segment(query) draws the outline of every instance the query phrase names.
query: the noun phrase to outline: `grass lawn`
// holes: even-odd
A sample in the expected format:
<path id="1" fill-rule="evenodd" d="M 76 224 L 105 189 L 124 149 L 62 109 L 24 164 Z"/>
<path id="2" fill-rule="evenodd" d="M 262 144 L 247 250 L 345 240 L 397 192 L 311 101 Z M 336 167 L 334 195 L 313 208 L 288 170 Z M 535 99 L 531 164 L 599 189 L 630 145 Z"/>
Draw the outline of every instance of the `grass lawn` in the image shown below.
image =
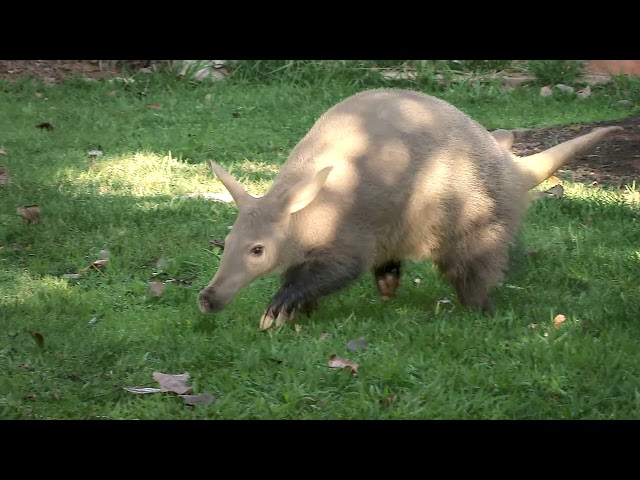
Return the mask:
<path id="1" fill-rule="evenodd" d="M 262 310 L 278 287 L 277 277 L 265 277 L 246 288 L 219 314 L 204 316 L 198 309 L 197 294 L 215 273 L 220 254 L 208 242 L 224 238 L 236 215 L 235 206 L 189 195 L 226 191 L 205 164 L 213 158 L 241 180 L 251 193 L 263 193 L 295 144 L 326 109 L 351 94 L 370 86 L 344 81 L 245 83 L 228 81 L 195 85 L 165 77 L 138 75 L 135 83 L 70 81 L 55 87 L 0 84 L 0 146 L 7 154 L 0 161 L 11 172 L 11 185 L 0 189 L 0 419 L 640 419 L 640 214 L 637 191 L 597 189 L 565 182 L 565 197 L 537 201 L 527 214 L 508 278 L 493 296 L 497 313 L 494 319 L 463 309 L 430 263 L 408 264 L 396 301 L 380 301 L 369 273 L 349 289 L 326 299 L 314 317 L 264 333 L 257 329 Z M 503 92 L 498 87 L 465 85 L 438 88 L 435 94 L 455 104 L 489 128 L 519 128 L 618 118 L 630 113 L 614 105 L 627 97 L 622 89 L 602 86 L 584 101 L 568 95 L 540 96 L 536 90 Z M 181 398 L 161 393 L 135 395 L 122 387 L 156 387 L 153 371 L 175 374 L 187 371 L 195 393 L 207 392 L 216 398 L 212 405 L 187 406 Z M 333 353 L 359 363 L 358 375 L 327 366 Z M 43 221 L 29 224 L 16 213 L 17 206 L 39 205 Z M 108 264 L 68 278 L 107 254 Z M 368 348 L 350 352 L 347 342 L 365 337 Z M 149 282 L 167 282 L 161 296 L 150 293 Z M 552 322 L 558 313 L 567 318 L 557 329 Z M 88 150 L 101 149 L 105 155 L 90 159 Z M 45 121 L 54 126 L 52 130 L 35 127 Z"/>

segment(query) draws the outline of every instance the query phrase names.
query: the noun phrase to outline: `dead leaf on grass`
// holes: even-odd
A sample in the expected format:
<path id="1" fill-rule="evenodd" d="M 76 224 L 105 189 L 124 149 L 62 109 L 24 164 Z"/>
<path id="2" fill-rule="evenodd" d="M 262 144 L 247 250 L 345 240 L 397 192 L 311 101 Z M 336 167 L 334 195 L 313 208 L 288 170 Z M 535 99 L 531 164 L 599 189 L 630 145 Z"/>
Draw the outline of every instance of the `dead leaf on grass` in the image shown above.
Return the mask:
<path id="1" fill-rule="evenodd" d="M 302 325 L 298 324 L 295 324 L 294 327 L 296 333 L 300 333 L 302 329 Z"/>
<path id="2" fill-rule="evenodd" d="M 322 333 L 319 338 L 320 341 L 325 340 L 331 337 L 332 335 L 329 333 Z"/>
<path id="3" fill-rule="evenodd" d="M 164 283 L 160 282 L 150 282 L 149 285 L 149 290 L 152 296 L 158 296 L 162 295 L 163 291 L 165 290 L 166 286 Z"/>
<path id="4" fill-rule="evenodd" d="M 559 328 L 560 325 L 566 321 L 566 317 L 562 314 L 559 314 L 554 318 L 553 323 L 554 328 Z"/>
<path id="5" fill-rule="evenodd" d="M 208 94 L 206 94 L 204 98 L 205 102 L 210 102 L 212 98 L 212 94 L 210 93 Z"/>
<path id="6" fill-rule="evenodd" d="M 185 383 L 189 378 L 189 373 L 185 372 L 181 374 L 172 375 L 159 372 L 153 372 L 153 378 L 160 384 L 162 392 L 171 392 L 180 395 L 191 393 L 193 392 L 192 387 L 186 385 Z"/>
<path id="7" fill-rule="evenodd" d="M 94 149 L 87 152 L 88 156 L 92 158 L 97 158 L 103 156 L 103 151 L 98 149 Z"/>
<path id="8" fill-rule="evenodd" d="M 7 156 L 8 155 L 7 150 L 3 147 L 1 148 L 0 149 L 0 155 L 5 156 Z"/>
<path id="9" fill-rule="evenodd" d="M 357 375 L 359 365 L 353 361 L 339 357 L 339 356 L 335 354 L 330 356 L 328 363 L 330 368 L 345 368 L 350 370 L 353 375 Z"/>
<path id="10" fill-rule="evenodd" d="M 367 347 L 367 342 L 365 338 L 362 337 L 360 338 L 349 341 L 346 345 L 347 350 L 352 351 L 356 351 L 362 349 L 366 349 Z"/>
<path id="11" fill-rule="evenodd" d="M 49 130 L 50 131 L 54 129 L 54 127 L 51 123 L 47 122 L 44 122 L 37 125 L 37 128 Z"/>
<path id="12" fill-rule="evenodd" d="M 41 213 L 39 205 L 29 205 L 27 206 L 23 206 L 16 209 L 18 215 L 19 215 L 29 223 L 39 223 L 41 220 Z"/>
<path id="13" fill-rule="evenodd" d="M 159 110 L 162 108 L 160 104 L 156 103 L 150 103 L 146 105 L 147 108 L 155 110 Z"/>
<path id="14" fill-rule="evenodd" d="M 562 185 L 558 184 L 545 191 L 544 193 L 551 195 L 552 195 L 558 198 L 562 198 L 564 193 L 564 189 Z"/>
<path id="15" fill-rule="evenodd" d="M 9 186 L 11 182 L 11 177 L 8 168 L 3 166 L 0 166 L 0 188 Z"/>
<path id="16" fill-rule="evenodd" d="M 191 406 L 202 405 L 206 406 L 212 404 L 214 401 L 214 397 L 207 393 L 201 393 L 197 395 L 178 395 L 183 398 L 186 404 Z"/>
<path id="17" fill-rule="evenodd" d="M 396 402 L 398 398 L 397 395 L 388 395 L 379 400 L 382 405 L 388 405 L 392 404 Z"/>
<path id="18" fill-rule="evenodd" d="M 36 342 L 38 346 L 40 349 L 44 349 L 44 337 L 41 333 L 35 332 L 29 332 L 32 337 Z"/>
<path id="19" fill-rule="evenodd" d="M 86 267 L 80 270 L 80 272 L 84 272 L 88 271 L 92 269 L 97 269 L 107 264 L 108 263 L 108 259 L 101 259 L 93 262 L 93 263 Z"/>

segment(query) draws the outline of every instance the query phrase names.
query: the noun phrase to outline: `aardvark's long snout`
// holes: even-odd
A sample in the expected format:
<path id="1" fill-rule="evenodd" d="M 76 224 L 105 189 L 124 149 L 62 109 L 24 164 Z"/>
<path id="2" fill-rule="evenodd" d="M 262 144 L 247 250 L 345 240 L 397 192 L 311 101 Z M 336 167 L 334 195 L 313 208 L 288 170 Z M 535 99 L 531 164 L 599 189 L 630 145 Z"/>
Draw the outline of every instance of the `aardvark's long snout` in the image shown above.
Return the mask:
<path id="1" fill-rule="evenodd" d="M 211 286 L 206 287 L 200 291 L 199 298 L 199 307 L 202 313 L 212 313 L 220 311 L 226 306 L 233 297 L 233 295 L 224 295 L 222 292 Z"/>

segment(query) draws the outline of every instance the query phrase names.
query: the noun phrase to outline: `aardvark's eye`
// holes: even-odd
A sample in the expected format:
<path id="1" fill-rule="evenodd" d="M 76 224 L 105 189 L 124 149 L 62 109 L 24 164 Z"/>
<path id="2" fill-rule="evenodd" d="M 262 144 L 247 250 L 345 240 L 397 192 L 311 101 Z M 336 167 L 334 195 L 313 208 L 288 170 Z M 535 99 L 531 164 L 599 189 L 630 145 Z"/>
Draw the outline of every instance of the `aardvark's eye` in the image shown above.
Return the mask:
<path id="1" fill-rule="evenodd" d="M 256 245 L 251 249 L 251 253 L 256 256 L 259 256 L 263 254 L 264 248 L 262 245 Z"/>

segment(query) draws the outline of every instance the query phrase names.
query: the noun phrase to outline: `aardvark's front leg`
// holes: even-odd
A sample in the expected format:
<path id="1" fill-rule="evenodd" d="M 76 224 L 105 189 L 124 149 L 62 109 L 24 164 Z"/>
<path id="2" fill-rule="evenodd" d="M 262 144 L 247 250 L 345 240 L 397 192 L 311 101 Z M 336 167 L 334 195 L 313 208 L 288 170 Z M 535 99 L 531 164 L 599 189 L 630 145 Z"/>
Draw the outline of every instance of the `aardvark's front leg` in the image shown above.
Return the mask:
<path id="1" fill-rule="evenodd" d="M 260 329 L 265 330 L 271 327 L 274 322 L 277 327 L 301 313 L 309 315 L 317 308 L 320 298 L 335 292 L 347 286 L 356 280 L 365 270 L 364 262 L 358 258 L 316 253 L 315 255 L 301 264 L 291 268 L 284 273 L 282 286 L 267 306 L 260 322 Z"/>

